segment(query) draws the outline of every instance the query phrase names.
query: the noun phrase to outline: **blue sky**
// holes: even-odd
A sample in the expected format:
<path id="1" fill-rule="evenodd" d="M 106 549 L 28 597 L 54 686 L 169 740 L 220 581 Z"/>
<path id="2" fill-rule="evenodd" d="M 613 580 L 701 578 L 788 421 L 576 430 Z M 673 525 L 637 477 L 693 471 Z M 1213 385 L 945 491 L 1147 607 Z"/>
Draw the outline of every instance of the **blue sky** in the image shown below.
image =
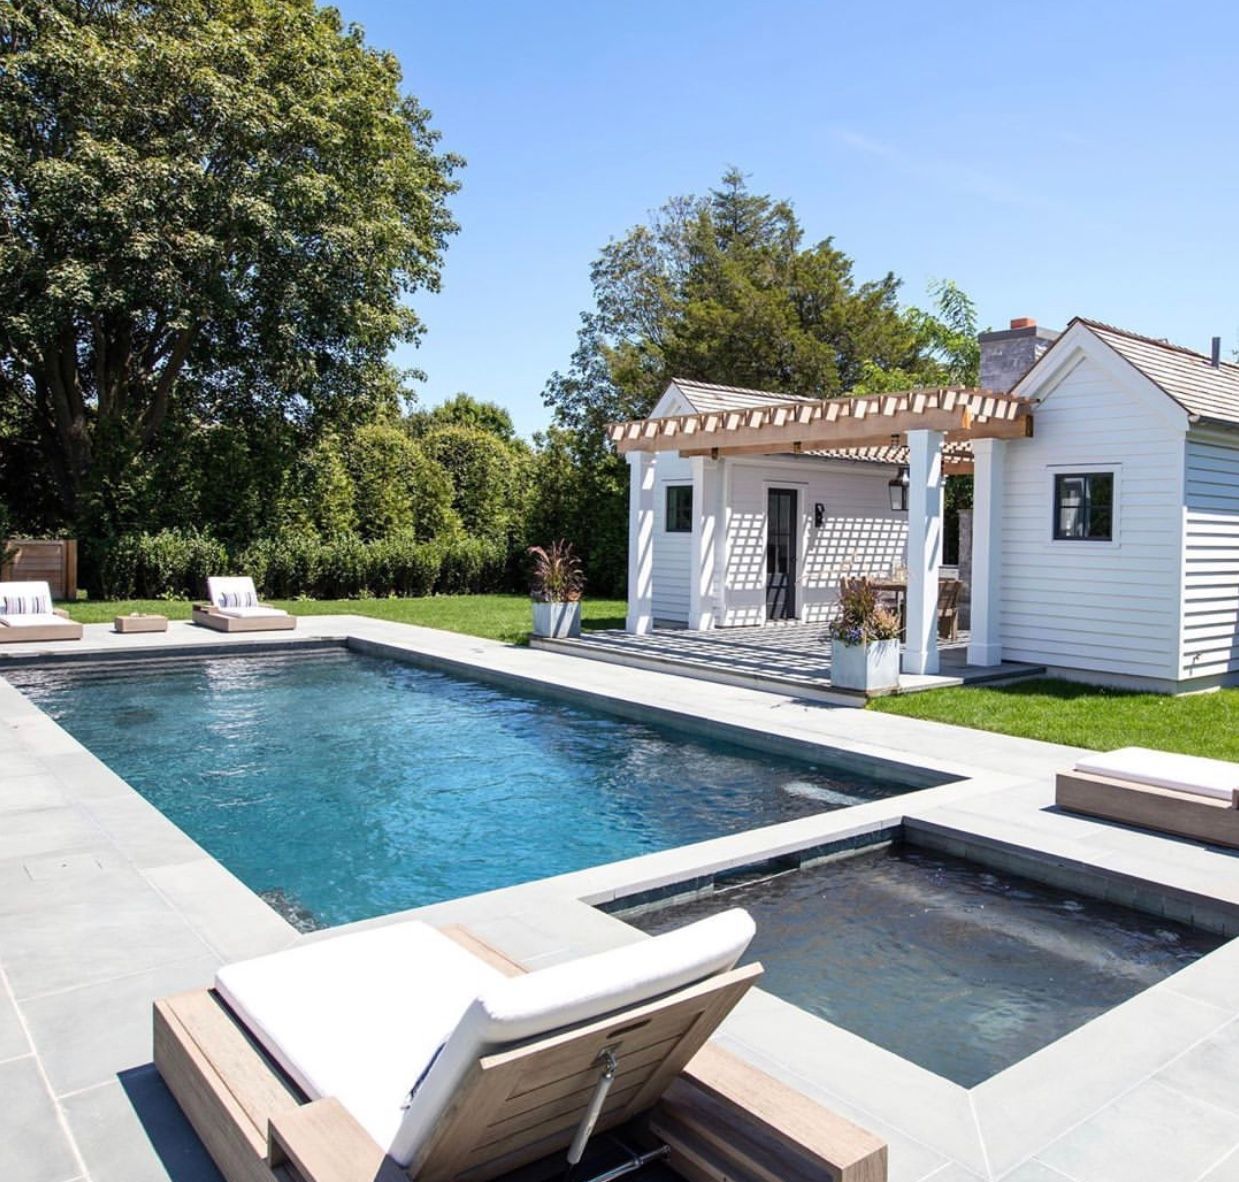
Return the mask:
<path id="1" fill-rule="evenodd" d="M 934 277 L 954 278 L 977 300 L 982 323 L 997 328 L 1024 314 L 1054 328 L 1078 313 L 1207 350 L 1212 334 L 1239 346 L 1239 6 L 1205 3 L 990 4 L 726 2 L 428 3 L 345 0 L 337 6 L 402 61 L 407 87 L 432 109 L 445 146 L 469 159 L 453 209 L 462 228 L 446 255 L 443 292 L 414 300 L 429 330 L 421 348 L 397 356 L 429 373 L 420 398 L 430 405 L 460 390 L 507 405 L 524 435 L 547 424 L 539 393 L 550 371 L 567 366 L 580 311 L 590 304 L 588 268 L 598 249 L 674 194 L 706 191 L 731 163 L 748 173 L 753 190 L 791 199 L 811 241 L 829 235 L 854 258 L 861 279 L 893 270 L 903 278 L 906 302 L 919 302 Z"/>

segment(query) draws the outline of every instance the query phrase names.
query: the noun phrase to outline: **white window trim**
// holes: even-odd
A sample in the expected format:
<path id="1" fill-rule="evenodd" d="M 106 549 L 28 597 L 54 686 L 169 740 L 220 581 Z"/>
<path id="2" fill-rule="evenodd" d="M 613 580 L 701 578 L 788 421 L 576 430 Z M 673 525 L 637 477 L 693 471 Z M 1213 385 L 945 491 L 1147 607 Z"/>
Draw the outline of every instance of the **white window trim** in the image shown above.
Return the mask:
<path id="1" fill-rule="evenodd" d="M 1074 553 L 1098 553 L 1116 550 L 1121 547 L 1122 514 L 1122 464 L 1114 461 L 1105 462 L 1061 464 L 1047 465 L 1045 471 L 1046 503 L 1045 520 L 1048 546 L 1056 551 Z M 1110 540 L 1055 538 L 1055 490 L 1056 476 L 1075 474 L 1110 474 L 1113 478 L 1112 531 Z"/>

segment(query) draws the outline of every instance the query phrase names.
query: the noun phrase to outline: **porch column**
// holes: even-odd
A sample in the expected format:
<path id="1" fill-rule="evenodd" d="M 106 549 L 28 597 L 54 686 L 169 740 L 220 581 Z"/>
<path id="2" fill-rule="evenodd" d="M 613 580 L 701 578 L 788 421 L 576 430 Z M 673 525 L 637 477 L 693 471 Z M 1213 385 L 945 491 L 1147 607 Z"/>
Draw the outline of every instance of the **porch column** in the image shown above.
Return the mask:
<path id="1" fill-rule="evenodd" d="M 722 480 L 721 462 L 695 456 L 691 461 L 693 477 L 693 529 L 691 547 L 689 628 L 693 630 L 707 630 L 715 627 L 716 590 L 716 548 L 721 545 L 721 524 L 719 486 Z"/>
<path id="2" fill-rule="evenodd" d="M 908 431 L 908 506 L 906 634 L 902 668 L 908 674 L 936 674 L 939 669 L 937 626 L 937 608 L 942 547 L 942 509 L 943 487 L 942 456 L 943 432 L 929 430 Z"/>
<path id="3" fill-rule="evenodd" d="M 1001 631 L 1000 626 L 1003 505 L 1006 441 L 998 439 L 974 439 L 971 444 L 974 461 L 973 525 L 970 637 L 966 658 L 970 665 L 996 666 L 1002 663 Z"/>
<path id="4" fill-rule="evenodd" d="M 627 632 L 643 635 L 652 631 L 653 546 L 655 519 L 654 492 L 655 488 L 653 454 L 644 452 L 629 452 L 626 457 L 630 467 L 628 566 Z"/>

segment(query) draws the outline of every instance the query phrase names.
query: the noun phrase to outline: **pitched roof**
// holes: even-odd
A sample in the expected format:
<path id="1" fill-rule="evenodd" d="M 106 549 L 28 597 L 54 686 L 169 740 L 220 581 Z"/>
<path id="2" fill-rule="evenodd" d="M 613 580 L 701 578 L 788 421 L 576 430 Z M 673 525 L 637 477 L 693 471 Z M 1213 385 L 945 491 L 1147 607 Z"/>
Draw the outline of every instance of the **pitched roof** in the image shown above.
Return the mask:
<path id="1" fill-rule="evenodd" d="M 1179 345 L 1129 332 L 1103 323 L 1077 317 L 1067 327 L 1080 322 L 1155 384 L 1192 416 L 1216 422 L 1239 425 L 1239 365 L 1224 360 L 1215 368 L 1208 356 Z"/>
<path id="2" fill-rule="evenodd" d="M 697 413 L 708 413 L 718 411 L 740 409 L 772 403 L 784 403 L 820 400 L 812 397 L 700 382 L 687 379 L 673 378 L 671 383 L 681 392 Z"/>

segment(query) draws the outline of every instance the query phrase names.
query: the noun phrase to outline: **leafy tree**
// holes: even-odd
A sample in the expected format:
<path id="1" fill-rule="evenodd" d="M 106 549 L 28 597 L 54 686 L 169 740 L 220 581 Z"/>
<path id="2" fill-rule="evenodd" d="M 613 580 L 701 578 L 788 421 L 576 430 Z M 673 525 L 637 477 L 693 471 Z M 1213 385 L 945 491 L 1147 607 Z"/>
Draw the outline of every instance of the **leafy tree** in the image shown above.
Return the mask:
<path id="1" fill-rule="evenodd" d="M 941 280 L 931 286 L 932 309 L 927 311 L 911 306 L 903 315 L 917 336 L 919 356 L 917 364 L 910 369 L 898 368 L 883 369 L 871 362 L 866 363 L 862 377 L 855 388 L 857 393 L 876 393 L 926 386 L 952 385 L 975 386 L 979 379 L 980 354 L 975 304 L 953 281 Z"/>
<path id="2" fill-rule="evenodd" d="M 460 526 L 452 507 L 453 487 L 447 473 L 400 427 L 388 424 L 371 424 L 359 428 L 347 445 L 346 460 L 355 490 L 355 515 L 361 535 L 366 538 L 379 538 L 410 532 L 420 541 L 455 531 Z"/>
<path id="3" fill-rule="evenodd" d="M 673 376 L 826 397 L 854 388 L 870 369 L 914 371 L 926 356 L 922 333 L 897 305 L 899 282 L 891 273 L 868 283 L 855 280 L 852 261 L 828 239 L 807 246 L 791 204 L 748 192 L 743 175 L 732 169 L 706 198 L 673 198 L 649 222 L 603 248 L 591 271 L 596 307 L 584 315 L 569 370 L 552 376 L 543 394 L 561 426 L 597 433 L 605 421 L 645 415 Z"/>
<path id="4" fill-rule="evenodd" d="M 346 464 L 338 437 L 333 433 L 326 433 L 302 455 L 297 476 L 298 487 L 290 525 L 311 527 L 320 537 L 331 539 L 354 533 L 357 525 L 355 505 L 356 488 Z"/>
<path id="5" fill-rule="evenodd" d="M 0 0 L 0 397 L 21 401 L 21 417 L 36 433 L 64 515 L 131 511 L 125 491 L 138 456 L 152 452 L 170 421 L 181 415 L 202 425 L 236 420 L 346 421 L 385 395 L 386 357 L 394 342 L 416 340 L 423 329 L 405 296 L 438 286 L 441 254 L 455 226 L 446 207 L 459 159 L 439 151 L 427 110 L 402 92 L 396 58 L 367 46 L 360 30 L 307 0 Z"/>
<path id="6" fill-rule="evenodd" d="M 515 538 L 520 529 L 527 499 L 528 453 L 524 445 L 509 443 L 478 427 L 446 424 L 431 430 L 420 440 L 426 455 L 439 464 L 450 478 L 453 488 L 453 507 L 468 535 L 507 543 Z"/>
<path id="7" fill-rule="evenodd" d="M 442 426 L 456 426 L 479 429 L 509 443 L 517 437 L 510 413 L 503 407 L 493 402 L 480 401 L 462 391 L 438 406 L 414 412 L 409 418 L 410 429 L 418 435 Z"/>

